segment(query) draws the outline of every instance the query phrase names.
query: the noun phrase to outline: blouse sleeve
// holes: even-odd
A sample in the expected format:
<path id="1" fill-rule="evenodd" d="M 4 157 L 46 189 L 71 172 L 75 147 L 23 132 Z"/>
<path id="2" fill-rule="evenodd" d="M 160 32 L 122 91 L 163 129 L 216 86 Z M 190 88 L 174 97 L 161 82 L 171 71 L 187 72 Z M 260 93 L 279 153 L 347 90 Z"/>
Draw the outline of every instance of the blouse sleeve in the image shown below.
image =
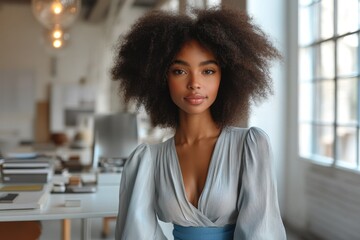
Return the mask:
<path id="1" fill-rule="evenodd" d="M 285 240 L 286 236 L 278 205 L 278 200 L 275 181 L 272 175 L 271 166 L 272 154 L 267 135 L 263 131 L 258 128 L 250 128 L 245 140 L 242 158 L 242 180 L 238 205 L 239 213 L 236 224 L 234 236 L 234 240 Z"/>
<path id="2" fill-rule="evenodd" d="M 155 197 L 154 168 L 154 164 L 151 158 L 150 148 L 144 144 L 137 147 L 126 162 L 122 174 L 120 186 L 119 207 L 115 232 L 115 240 L 131 240 L 135 239 L 140 240 L 158 240 L 166 239 L 159 225 L 156 214 L 154 205 Z"/>

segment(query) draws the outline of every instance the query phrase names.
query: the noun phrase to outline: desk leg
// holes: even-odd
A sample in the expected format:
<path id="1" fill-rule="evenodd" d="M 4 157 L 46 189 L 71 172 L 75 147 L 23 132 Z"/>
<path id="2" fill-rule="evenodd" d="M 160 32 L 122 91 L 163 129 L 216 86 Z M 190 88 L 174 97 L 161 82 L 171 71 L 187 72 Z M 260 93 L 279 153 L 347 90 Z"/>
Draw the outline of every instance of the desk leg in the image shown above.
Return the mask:
<path id="1" fill-rule="evenodd" d="M 82 227 L 81 225 L 82 229 L 82 240 L 90 240 L 91 238 L 91 219 L 88 218 L 85 218 L 81 219 L 82 223 L 81 221 Z"/>
<path id="2" fill-rule="evenodd" d="M 65 240 L 71 240 L 71 220 L 69 219 L 63 219 L 62 222 L 62 239 Z"/>

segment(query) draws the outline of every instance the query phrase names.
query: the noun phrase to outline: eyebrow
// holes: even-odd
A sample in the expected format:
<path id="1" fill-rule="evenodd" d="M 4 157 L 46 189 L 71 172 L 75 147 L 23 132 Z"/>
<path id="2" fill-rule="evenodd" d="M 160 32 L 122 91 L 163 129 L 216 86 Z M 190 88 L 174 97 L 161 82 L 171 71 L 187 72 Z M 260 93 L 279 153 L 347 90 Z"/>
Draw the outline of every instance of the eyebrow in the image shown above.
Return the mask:
<path id="1" fill-rule="evenodd" d="M 204 61 L 199 64 L 199 66 L 204 66 L 210 64 L 212 64 L 219 65 L 217 61 L 213 60 L 206 60 L 208 61 Z M 171 65 L 176 64 L 184 65 L 186 66 L 190 66 L 187 62 L 180 60 L 174 60 L 171 64 Z"/>

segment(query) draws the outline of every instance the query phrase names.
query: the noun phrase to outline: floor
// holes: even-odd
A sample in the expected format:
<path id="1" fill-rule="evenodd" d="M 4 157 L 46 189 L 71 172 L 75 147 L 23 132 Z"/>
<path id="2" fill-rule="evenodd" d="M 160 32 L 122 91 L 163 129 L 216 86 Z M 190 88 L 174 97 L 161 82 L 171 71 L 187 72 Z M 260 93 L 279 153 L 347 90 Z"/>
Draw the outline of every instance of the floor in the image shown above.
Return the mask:
<path id="1" fill-rule="evenodd" d="M 61 221 L 42 221 L 43 232 L 41 236 L 40 240 L 61 240 Z M 101 240 L 105 239 L 109 240 L 113 240 L 114 238 L 115 221 L 110 221 L 110 235 L 106 238 L 101 238 L 102 222 L 102 218 L 92 218 L 91 221 L 91 240 Z M 71 220 L 72 236 L 71 240 L 81 240 L 81 221 L 77 219 Z M 302 240 L 302 238 L 297 237 L 293 232 L 287 231 L 287 240 Z"/>

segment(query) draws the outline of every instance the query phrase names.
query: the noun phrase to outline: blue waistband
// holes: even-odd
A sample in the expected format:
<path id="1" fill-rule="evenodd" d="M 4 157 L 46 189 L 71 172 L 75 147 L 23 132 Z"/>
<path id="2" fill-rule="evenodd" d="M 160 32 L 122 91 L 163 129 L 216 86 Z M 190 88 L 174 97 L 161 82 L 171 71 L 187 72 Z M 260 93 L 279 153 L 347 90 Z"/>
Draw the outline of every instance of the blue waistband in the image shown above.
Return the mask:
<path id="1" fill-rule="evenodd" d="M 223 227 L 185 227 L 178 225 L 174 224 L 174 231 L 173 229 L 174 240 L 233 240 L 235 225 L 227 225 Z"/>

